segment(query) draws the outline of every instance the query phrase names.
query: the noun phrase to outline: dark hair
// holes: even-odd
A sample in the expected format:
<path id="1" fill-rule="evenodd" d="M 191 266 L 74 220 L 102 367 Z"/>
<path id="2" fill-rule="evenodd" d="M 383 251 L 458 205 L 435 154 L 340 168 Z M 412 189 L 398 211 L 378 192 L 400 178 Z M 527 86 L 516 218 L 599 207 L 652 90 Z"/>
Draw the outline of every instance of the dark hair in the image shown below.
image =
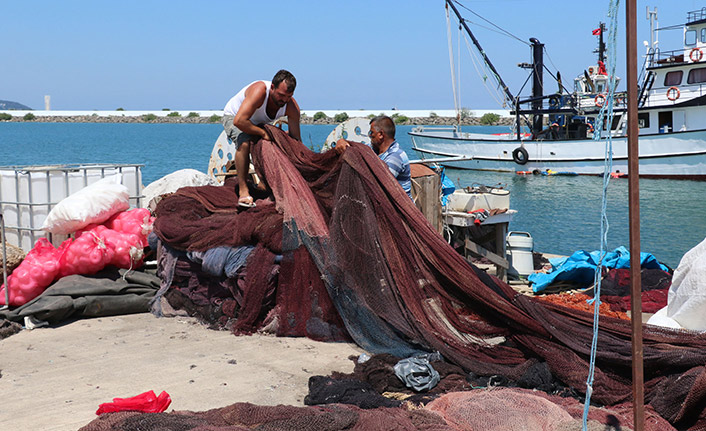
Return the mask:
<path id="1" fill-rule="evenodd" d="M 377 128 L 383 131 L 384 134 L 389 137 L 395 139 L 395 125 L 393 120 L 389 116 L 381 115 L 374 118 L 370 121 L 370 125 L 374 125 Z"/>
<path id="2" fill-rule="evenodd" d="M 285 82 L 288 92 L 294 92 L 296 85 L 296 79 L 289 71 L 282 69 L 277 72 L 272 79 L 272 83 L 275 89 L 278 87 L 280 83 Z"/>

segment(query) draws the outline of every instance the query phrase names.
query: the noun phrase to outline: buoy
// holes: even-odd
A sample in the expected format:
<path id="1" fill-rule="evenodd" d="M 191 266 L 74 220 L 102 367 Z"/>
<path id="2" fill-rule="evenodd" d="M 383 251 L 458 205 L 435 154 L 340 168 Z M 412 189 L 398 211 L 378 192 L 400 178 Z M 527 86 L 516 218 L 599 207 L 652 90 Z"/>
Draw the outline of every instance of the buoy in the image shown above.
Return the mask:
<path id="1" fill-rule="evenodd" d="M 606 98 L 603 94 L 597 94 L 594 99 L 594 103 L 596 107 L 602 107 L 605 102 Z"/>
<path id="2" fill-rule="evenodd" d="M 667 97 L 670 101 L 674 101 L 678 99 L 680 96 L 680 91 L 677 87 L 673 86 L 667 90 Z"/>
<path id="3" fill-rule="evenodd" d="M 691 50 L 689 55 L 690 59 L 694 62 L 700 62 L 703 57 L 703 53 L 701 49 L 697 47 L 696 47 Z"/>

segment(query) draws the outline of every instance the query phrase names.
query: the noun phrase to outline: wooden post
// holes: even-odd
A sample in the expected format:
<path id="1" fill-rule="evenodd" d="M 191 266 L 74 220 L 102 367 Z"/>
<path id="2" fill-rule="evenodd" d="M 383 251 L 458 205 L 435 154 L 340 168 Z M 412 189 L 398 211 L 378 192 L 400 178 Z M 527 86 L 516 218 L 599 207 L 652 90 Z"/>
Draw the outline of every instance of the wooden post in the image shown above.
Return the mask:
<path id="1" fill-rule="evenodd" d="M 416 206 L 424 215 L 433 227 L 442 235 L 442 216 L 440 197 L 440 192 L 441 186 L 440 177 L 434 173 L 433 175 L 420 176 L 412 179 L 412 195 Z"/>

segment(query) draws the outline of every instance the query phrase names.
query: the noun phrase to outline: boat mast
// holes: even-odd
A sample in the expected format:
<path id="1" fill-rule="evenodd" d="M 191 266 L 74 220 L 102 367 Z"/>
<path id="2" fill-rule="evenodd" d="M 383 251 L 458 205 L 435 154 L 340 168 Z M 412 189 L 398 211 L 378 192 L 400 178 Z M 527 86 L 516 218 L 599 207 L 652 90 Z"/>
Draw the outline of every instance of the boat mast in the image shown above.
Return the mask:
<path id="1" fill-rule="evenodd" d="M 516 103 L 516 99 L 509 90 L 508 86 L 504 82 L 483 49 L 478 41 L 453 3 L 452 0 L 446 0 L 447 9 L 449 5 L 468 34 L 481 55 L 484 61 L 488 66 L 498 80 L 501 87 L 505 94 L 515 107 Z"/>
<path id="2" fill-rule="evenodd" d="M 605 54 L 606 48 L 603 37 L 605 30 L 606 30 L 604 22 L 599 22 L 599 33 L 598 31 L 599 40 L 598 49 L 593 52 L 598 54 L 598 61 L 605 64 Z"/>
<path id="3" fill-rule="evenodd" d="M 543 72 L 544 68 L 543 57 L 544 46 L 537 38 L 531 38 L 533 56 L 532 73 L 533 78 L 532 95 L 532 110 L 541 111 L 543 102 Z M 540 113 L 533 115 L 532 122 L 532 132 L 535 136 L 541 132 L 543 128 L 544 115 Z"/>

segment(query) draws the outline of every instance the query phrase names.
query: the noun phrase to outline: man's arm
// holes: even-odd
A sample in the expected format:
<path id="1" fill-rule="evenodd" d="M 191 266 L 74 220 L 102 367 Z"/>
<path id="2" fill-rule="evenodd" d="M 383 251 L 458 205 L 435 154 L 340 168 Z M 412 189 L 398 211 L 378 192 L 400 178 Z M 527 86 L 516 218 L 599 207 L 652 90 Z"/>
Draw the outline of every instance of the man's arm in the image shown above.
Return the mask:
<path id="1" fill-rule="evenodd" d="M 254 136 L 258 136 L 264 139 L 270 139 L 264 128 L 258 126 L 252 123 L 250 119 L 257 109 L 265 102 L 266 92 L 265 82 L 259 81 L 250 86 L 245 93 L 245 98 L 234 118 L 233 125 L 243 132 Z"/>
<path id="2" fill-rule="evenodd" d="M 288 103 L 285 113 L 288 118 L 288 126 L 289 134 L 292 138 L 297 140 L 301 142 L 300 121 L 300 109 L 295 99 L 292 97 Z"/>

